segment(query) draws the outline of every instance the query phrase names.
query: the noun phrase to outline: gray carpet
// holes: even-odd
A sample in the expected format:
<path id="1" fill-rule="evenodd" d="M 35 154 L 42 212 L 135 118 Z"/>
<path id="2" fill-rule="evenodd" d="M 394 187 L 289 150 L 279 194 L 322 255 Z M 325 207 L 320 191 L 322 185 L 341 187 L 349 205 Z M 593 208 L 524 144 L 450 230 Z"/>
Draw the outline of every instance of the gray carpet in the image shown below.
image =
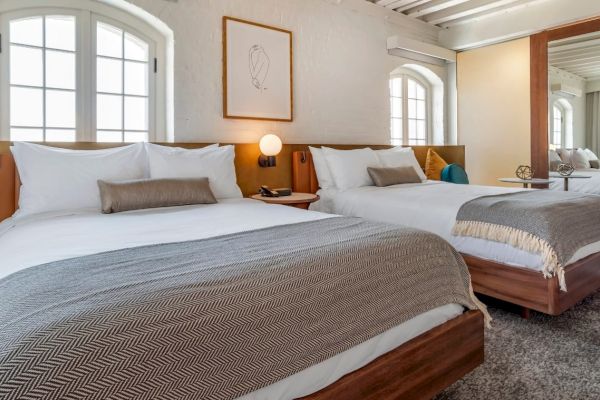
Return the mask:
<path id="1" fill-rule="evenodd" d="M 551 317 L 535 312 L 530 320 L 523 320 L 516 314 L 499 308 L 489 307 L 494 320 L 492 330 L 486 331 L 486 363 L 439 395 L 435 400 L 521 400 L 575 400 L 600 399 L 600 291 L 573 309 L 558 317 Z"/>

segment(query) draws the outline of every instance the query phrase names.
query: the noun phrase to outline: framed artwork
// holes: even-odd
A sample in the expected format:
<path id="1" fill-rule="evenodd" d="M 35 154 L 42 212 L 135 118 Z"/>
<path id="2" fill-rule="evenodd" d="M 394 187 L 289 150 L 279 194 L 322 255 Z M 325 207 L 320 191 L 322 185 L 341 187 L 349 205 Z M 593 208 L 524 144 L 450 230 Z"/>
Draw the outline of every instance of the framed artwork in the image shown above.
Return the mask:
<path id="1" fill-rule="evenodd" d="M 293 122 L 293 73 L 292 32 L 277 28 L 229 17 L 223 17 L 223 110 L 224 118 L 281 121 Z"/>

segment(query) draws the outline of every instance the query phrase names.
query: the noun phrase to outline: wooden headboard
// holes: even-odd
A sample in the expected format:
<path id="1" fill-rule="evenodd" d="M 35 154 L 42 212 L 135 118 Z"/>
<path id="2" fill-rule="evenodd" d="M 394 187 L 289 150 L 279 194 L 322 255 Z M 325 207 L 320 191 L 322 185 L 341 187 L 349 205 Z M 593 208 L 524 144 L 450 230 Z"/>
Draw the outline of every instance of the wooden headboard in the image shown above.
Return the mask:
<path id="1" fill-rule="evenodd" d="M 295 156 L 300 162 L 303 158 L 299 152 L 305 152 L 308 160 L 308 165 L 312 166 L 307 144 L 285 144 L 277 158 L 277 167 L 271 168 L 260 168 L 257 161 L 261 151 L 257 143 L 250 144 L 235 144 L 236 157 L 235 162 L 238 183 L 244 195 L 248 196 L 256 193 L 259 186 L 264 184 L 274 187 L 295 187 L 297 191 L 317 191 L 309 190 L 312 186 L 307 187 L 293 181 L 292 169 L 305 167 L 302 163 L 292 162 Z M 11 142 L 0 141 L 0 221 L 11 216 L 17 208 L 20 183 L 14 161 L 10 150 Z M 431 146 L 444 158 L 449 162 L 454 162 L 464 166 L 464 146 Z M 70 149 L 87 150 L 102 149 L 122 146 L 125 144 L 96 143 L 87 142 L 78 142 L 74 143 L 44 143 L 45 145 Z M 384 149 L 392 146 L 370 145 L 326 145 L 324 146 L 342 149 L 353 149 L 367 146 L 377 149 Z M 207 146 L 207 143 L 160 143 L 164 145 L 191 148 L 201 148 Z M 414 146 L 415 153 L 418 160 L 424 165 L 427 150 L 429 146 Z M 307 172 L 298 170 L 295 177 L 306 176 Z M 316 175 L 312 184 L 316 186 Z"/>
<path id="2" fill-rule="evenodd" d="M 295 151 L 292 156 L 292 187 L 294 191 L 306 193 L 316 193 L 319 188 L 318 180 L 310 151 Z M 424 167 L 428 149 L 432 148 L 443 158 L 449 163 L 455 163 L 465 167 L 465 150 L 464 146 L 412 146 L 416 157 L 422 167 Z M 347 149 L 360 148 L 365 146 L 326 146 L 341 149 Z M 368 146 L 377 149 L 382 149 L 389 148 L 392 146 Z"/>

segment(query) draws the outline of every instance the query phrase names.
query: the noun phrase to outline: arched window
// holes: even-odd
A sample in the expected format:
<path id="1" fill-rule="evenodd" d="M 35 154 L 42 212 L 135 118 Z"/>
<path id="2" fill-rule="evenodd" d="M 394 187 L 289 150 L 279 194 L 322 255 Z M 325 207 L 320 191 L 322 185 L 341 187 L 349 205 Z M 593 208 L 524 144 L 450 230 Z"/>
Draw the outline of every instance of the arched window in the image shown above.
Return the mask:
<path id="1" fill-rule="evenodd" d="M 444 89 L 442 80 L 430 70 L 422 66 L 409 64 L 397 69 L 391 74 L 390 83 L 391 145 L 413 145 L 444 144 L 443 112 L 444 102 Z"/>
<path id="2" fill-rule="evenodd" d="M 392 144 L 426 145 L 428 141 L 428 113 L 427 111 L 428 99 L 426 86 L 413 77 L 406 75 L 401 75 L 392 78 L 390 85 L 391 87 L 391 118 L 392 116 L 391 130 Z"/>
<path id="3" fill-rule="evenodd" d="M 3 52 L 0 74 L 2 108 L 0 112 L 3 139 L 18 141 L 64 141 L 130 142 L 168 139 L 166 73 L 166 41 L 163 35 L 147 23 L 131 15 L 88 0 L 82 0 L 75 4 L 85 8 L 30 8 L 2 13 L 0 21 L 3 41 L 7 50 Z"/>
<path id="4" fill-rule="evenodd" d="M 552 148 L 569 148 L 573 147 L 573 107 L 567 99 L 561 98 L 551 103 L 551 114 L 549 130 L 549 143 Z"/>

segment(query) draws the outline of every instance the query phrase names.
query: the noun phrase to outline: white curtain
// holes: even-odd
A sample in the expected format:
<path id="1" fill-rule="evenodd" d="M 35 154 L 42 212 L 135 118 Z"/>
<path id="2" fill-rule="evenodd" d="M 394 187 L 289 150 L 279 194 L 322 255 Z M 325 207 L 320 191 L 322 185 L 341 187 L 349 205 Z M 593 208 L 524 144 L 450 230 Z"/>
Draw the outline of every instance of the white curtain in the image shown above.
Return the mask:
<path id="1" fill-rule="evenodd" d="M 596 154 L 600 154 L 600 92 L 587 93 L 586 106 L 586 141 L 587 147 L 591 149 Z"/>

